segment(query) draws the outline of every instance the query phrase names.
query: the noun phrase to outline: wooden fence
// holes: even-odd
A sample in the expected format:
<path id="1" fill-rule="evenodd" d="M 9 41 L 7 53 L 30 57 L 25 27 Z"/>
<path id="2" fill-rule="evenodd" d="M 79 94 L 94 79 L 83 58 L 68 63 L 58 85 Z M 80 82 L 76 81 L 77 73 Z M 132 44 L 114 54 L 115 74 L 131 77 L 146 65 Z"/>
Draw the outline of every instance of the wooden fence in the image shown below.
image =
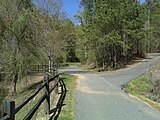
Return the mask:
<path id="1" fill-rule="evenodd" d="M 15 120 L 15 117 L 16 113 L 17 113 L 35 97 L 36 97 L 37 94 L 43 89 L 45 90 L 44 94 L 35 105 L 28 113 L 25 117 L 24 115 L 24 120 L 30 120 L 38 109 L 43 102 L 44 102 L 44 108 L 45 114 L 50 114 L 50 95 L 53 90 L 54 90 L 57 95 L 58 93 L 58 86 L 60 82 L 59 75 L 61 74 L 56 74 L 58 75 L 53 76 L 55 77 L 49 78 L 49 75 L 45 75 L 43 80 L 38 83 L 40 83 L 38 88 L 36 89 L 34 93 L 22 102 L 19 106 L 15 107 L 15 101 L 8 100 L 4 100 L 2 104 L 2 116 L 3 116 L 0 120 Z M 51 85 L 49 85 L 51 81 L 55 81 L 53 86 L 49 87 Z"/>

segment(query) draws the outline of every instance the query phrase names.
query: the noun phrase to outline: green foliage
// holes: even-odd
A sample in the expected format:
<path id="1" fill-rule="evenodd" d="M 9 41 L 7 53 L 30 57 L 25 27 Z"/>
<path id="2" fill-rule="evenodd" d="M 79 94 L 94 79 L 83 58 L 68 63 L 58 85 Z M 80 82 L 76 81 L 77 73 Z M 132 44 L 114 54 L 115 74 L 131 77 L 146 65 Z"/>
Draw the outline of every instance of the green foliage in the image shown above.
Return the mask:
<path id="1" fill-rule="evenodd" d="M 147 52 L 159 52 L 160 50 L 160 42 L 159 38 L 160 34 L 159 35 L 160 31 L 159 23 L 160 17 L 160 0 L 150 0 L 152 1 L 147 1 L 150 3 L 145 3 L 144 6 L 146 13 L 147 13 L 145 26 L 146 38 L 147 48 Z"/>
<path id="2" fill-rule="evenodd" d="M 63 38 L 65 46 L 64 49 L 65 49 L 66 61 L 67 62 L 78 62 L 79 60 L 77 57 L 76 52 L 76 50 L 75 52 L 77 46 L 76 41 L 76 33 L 75 35 L 76 31 L 76 27 L 71 20 L 67 19 L 64 21 L 63 28 Z"/>
<path id="3" fill-rule="evenodd" d="M 78 14 L 75 17 L 82 23 L 79 27 L 79 32 L 77 36 L 79 40 L 78 40 L 77 44 L 82 44 L 83 48 L 81 51 L 78 48 L 78 53 L 81 61 L 84 57 L 86 59 L 82 60 L 87 63 L 89 62 L 92 63 L 93 61 L 92 59 L 90 62 L 90 58 L 95 58 L 94 62 L 97 68 L 98 67 L 103 67 L 104 68 L 108 66 L 112 65 L 112 67 L 116 69 L 117 67 L 117 63 L 128 61 L 132 59 L 136 56 L 140 57 L 144 57 L 145 53 L 145 30 L 144 32 L 145 17 L 143 5 L 141 5 L 138 1 L 124 0 L 117 1 L 103 0 L 94 1 L 92 0 L 82 0 L 82 4 L 84 8 L 83 12 Z M 92 51 L 96 54 L 89 54 L 91 50 Z"/>
<path id="4" fill-rule="evenodd" d="M 32 61 L 27 55 L 29 56 L 33 53 L 29 51 L 33 48 L 33 44 L 32 47 L 27 45 L 31 44 L 31 42 L 27 41 L 30 36 L 30 34 L 28 34 L 28 31 L 32 31 L 33 30 L 29 29 L 30 25 L 28 23 L 30 19 L 29 17 L 31 12 L 31 6 L 26 8 L 23 8 L 23 5 L 25 5 L 29 4 L 29 1 L 23 2 L 23 3 L 22 7 L 20 1 L 16 0 L 10 1 L 6 0 L 8 1 L 3 1 L 3 4 L 0 5 L 0 12 L 1 23 L 0 25 L 2 29 L 1 30 L 1 40 L 2 44 L 0 45 L 1 51 L 2 61 L 0 66 L 4 67 L 3 73 L 4 72 L 8 73 L 7 74 L 6 78 L 8 79 L 6 80 L 12 80 L 13 83 L 16 83 L 17 79 L 21 79 L 25 74 L 25 72 L 27 68 L 28 63 Z M 16 78 L 12 78 L 15 76 L 16 76 Z"/>
<path id="5" fill-rule="evenodd" d="M 76 46 L 76 36 L 75 32 L 76 28 L 72 21 L 67 18 L 62 10 L 62 1 L 56 0 L 51 0 L 37 1 L 36 7 L 31 0 L 1 0 L 0 3 L 0 60 L 1 58 L 0 64 L 0 68 L 5 68 L 1 72 L 5 72 L 5 80 L 12 82 L 13 89 L 12 92 L 16 93 L 16 84 L 18 79 L 21 79 L 26 76 L 29 70 L 30 66 L 40 64 L 44 64 L 49 63 L 49 69 L 51 69 L 52 64 L 57 65 L 61 62 L 72 61 L 79 61 L 75 52 Z"/>

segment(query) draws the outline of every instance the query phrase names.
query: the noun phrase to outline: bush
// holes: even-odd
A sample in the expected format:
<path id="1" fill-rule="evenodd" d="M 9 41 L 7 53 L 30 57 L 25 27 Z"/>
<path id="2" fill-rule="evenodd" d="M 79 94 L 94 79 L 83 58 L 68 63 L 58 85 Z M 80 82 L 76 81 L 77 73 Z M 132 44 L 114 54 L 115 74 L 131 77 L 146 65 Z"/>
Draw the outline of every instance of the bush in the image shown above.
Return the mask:
<path id="1" fill-rule="evenodd" d="M 157 73 L 152 73 L 154 72 L 150 73 L 150 84 L 148 96 L 149 98 L 157 102 L 160 102 L 160 78 L 155 74 Z"/>

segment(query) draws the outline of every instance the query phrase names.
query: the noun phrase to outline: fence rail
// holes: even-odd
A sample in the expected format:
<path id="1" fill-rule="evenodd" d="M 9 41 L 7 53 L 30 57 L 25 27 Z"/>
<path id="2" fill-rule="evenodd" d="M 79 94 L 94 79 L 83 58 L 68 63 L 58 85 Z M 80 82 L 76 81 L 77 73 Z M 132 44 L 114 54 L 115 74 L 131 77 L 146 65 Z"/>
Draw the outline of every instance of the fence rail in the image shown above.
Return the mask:
<path id="1" fill-rule="evenodd" d="M 0 120 L 15 120 L 15 117 L 16 113 L 17 113 L 28 103 L 43 89 L 44 89 L 44 94 L 39 100 L 36 104 L 28 113 L 24 118 L 24 120 L 28 120 L 31 119 L 42 103 L 44 102 L 44 108 L 45 114 L 50 114 L 50 95 L 53 90 L 55 90 L 55 93 L 58 94 L 58 86 L 60 82 L 59 75 L 61 74 L 58 74 L 53 77 L 49 78 L 49 75 L 45 75 L 43 80 L 38 83 L 40 83 L 38 87 L 34 93 L 22 102 L 19 106 L 15 107 L 15 101 L 5 100 L 3 101 L 2 106 L 2 116 L 3 116 Z M 49 83 L 53 81 L 55 81 L 54 85 L 50 87 L 49 88 Z"/>

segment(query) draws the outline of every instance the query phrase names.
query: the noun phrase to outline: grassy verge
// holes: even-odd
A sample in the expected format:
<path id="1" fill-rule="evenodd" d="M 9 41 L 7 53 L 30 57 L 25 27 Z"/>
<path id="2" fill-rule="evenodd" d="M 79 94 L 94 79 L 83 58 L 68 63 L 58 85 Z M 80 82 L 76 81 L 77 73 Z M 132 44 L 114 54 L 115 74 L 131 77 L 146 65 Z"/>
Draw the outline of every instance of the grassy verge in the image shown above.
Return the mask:
<path id="1" fill-rule="evenodd" d="M 75 100 L 76 96 L 76 79 L 78 79 L 74 76 L 70 75 L 61 75 L 60 77 L 63 79 L 67 89 L 67 93 L 63 104 L 65 104 L 62 108 L 62 110 L 58 119 L 59 120 L 74 120 L 75 118 L 75 102 L 76 98 Z"/>
<path id="2" fill-rule="evenodd" d="M 148 79 L 147 78 L 146 74 L 144 74 L 142 75 L 137 78 L 133 80 L 124 87 L 126 88 L 124 88 L 127 93 L 132 95 L 136 97 L 146 103 L 150 106 L 160 111 L 160 103 L 158 103 L 146 97 L 149 89 L 150 83 Z"/>

